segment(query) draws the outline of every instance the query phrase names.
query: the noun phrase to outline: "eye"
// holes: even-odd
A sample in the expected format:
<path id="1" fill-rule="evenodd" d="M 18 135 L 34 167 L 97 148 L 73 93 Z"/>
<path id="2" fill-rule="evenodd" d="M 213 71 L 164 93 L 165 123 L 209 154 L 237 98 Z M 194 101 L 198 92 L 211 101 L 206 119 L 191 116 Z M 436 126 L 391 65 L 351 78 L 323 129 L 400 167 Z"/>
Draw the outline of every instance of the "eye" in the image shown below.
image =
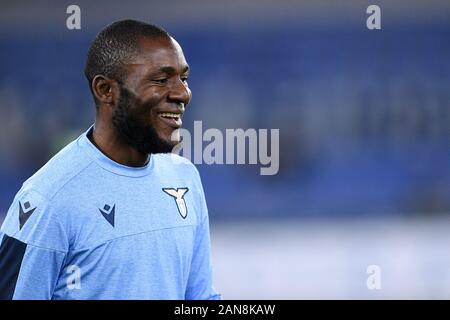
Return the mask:
<path id="1" fill-rule="evenodd" d="M 188 76 L 182 76 L 181 79 L 184 83 L 187 83 L 188 79 Z"/>
<path id="2" fill-rule="evenodd" d="M 159 84 L 165 84 L 167 82 L 167 78 L 163 78 L 159 79 L 154 79 L 151 81 Z"/>

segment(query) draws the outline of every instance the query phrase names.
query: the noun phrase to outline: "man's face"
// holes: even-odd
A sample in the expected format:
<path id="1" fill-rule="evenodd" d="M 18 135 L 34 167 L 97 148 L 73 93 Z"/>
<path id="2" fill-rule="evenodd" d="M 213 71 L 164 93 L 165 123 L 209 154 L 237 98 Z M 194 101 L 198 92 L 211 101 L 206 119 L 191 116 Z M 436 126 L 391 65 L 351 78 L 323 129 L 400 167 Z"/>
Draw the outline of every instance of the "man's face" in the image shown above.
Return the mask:
<path id="1" fill-rule="evenodd" d="M 142 38 L 139 42 L 141 51 L 133 60 L 124 65 L 124 80 L 120 87 L 120 98 L 113 114 L 113 124 L 122 139 L 141 153 L 163 153 L 170 152 L 179 141 L 172 141 L 172 132 L 182 126 L 181 118 L 186 106 L 191 98 L 191 92 L 188 87 L 187 82 L 189 69 L 181 48 L 175 40 L 162 38 Z"/>

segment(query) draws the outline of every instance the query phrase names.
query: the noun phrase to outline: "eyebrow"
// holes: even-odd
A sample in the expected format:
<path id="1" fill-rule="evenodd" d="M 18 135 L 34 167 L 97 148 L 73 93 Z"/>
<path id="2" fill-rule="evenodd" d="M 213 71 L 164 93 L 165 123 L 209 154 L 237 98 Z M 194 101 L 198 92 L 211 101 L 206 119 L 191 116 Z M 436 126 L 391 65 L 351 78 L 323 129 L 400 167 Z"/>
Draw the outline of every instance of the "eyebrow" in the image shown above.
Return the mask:
<path id="1" fill-rule="evenodd" d="M 163 72 L 167 74 L 172 74 L 176 73 L 176 69 L 170 66 L 163 66 L 157 71 L 159 72 Z M 186 65 L 183 70 L 182 73 L 185 73 L 189 71 L 189 67 L 190 66 Z"/>

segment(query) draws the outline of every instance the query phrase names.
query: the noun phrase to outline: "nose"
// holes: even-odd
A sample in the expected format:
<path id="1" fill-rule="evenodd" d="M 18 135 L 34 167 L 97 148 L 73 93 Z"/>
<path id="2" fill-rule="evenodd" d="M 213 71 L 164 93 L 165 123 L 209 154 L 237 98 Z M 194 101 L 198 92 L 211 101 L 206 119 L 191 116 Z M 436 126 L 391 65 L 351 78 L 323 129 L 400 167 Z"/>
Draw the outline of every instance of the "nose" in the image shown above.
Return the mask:
<path id="1" fill-rule="evenodd" d="M 171 88 L 170 92 L 169 90 L 168 98 L 172 101 L 186 105 L 188 104 L 190 100 L 192 95 L 191 91 L 187 85 L 181 79 L 177 79 Z"/>

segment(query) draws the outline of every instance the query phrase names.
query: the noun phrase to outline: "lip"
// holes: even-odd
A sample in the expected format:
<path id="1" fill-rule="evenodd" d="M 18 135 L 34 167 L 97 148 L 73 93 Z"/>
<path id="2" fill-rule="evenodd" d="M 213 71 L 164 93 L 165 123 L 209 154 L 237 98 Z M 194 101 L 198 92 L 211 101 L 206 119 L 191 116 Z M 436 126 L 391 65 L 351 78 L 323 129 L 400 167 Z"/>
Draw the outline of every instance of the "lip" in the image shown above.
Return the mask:
<path id="1" fill-rule="evenodd" d="M 158 113 L 158 118 L 164 123 L 168 126 L 172 128 L 177 129 L 181 127 L 182 123 L 181 116 L 182 118 L 182 113 L 178 112 L 164 111 Z M 176 120 L 172 118 L 163 118 L 161 114 L 166 112 L 169 113 L 175 113 L 180 115 L 180 117 Z"/>

